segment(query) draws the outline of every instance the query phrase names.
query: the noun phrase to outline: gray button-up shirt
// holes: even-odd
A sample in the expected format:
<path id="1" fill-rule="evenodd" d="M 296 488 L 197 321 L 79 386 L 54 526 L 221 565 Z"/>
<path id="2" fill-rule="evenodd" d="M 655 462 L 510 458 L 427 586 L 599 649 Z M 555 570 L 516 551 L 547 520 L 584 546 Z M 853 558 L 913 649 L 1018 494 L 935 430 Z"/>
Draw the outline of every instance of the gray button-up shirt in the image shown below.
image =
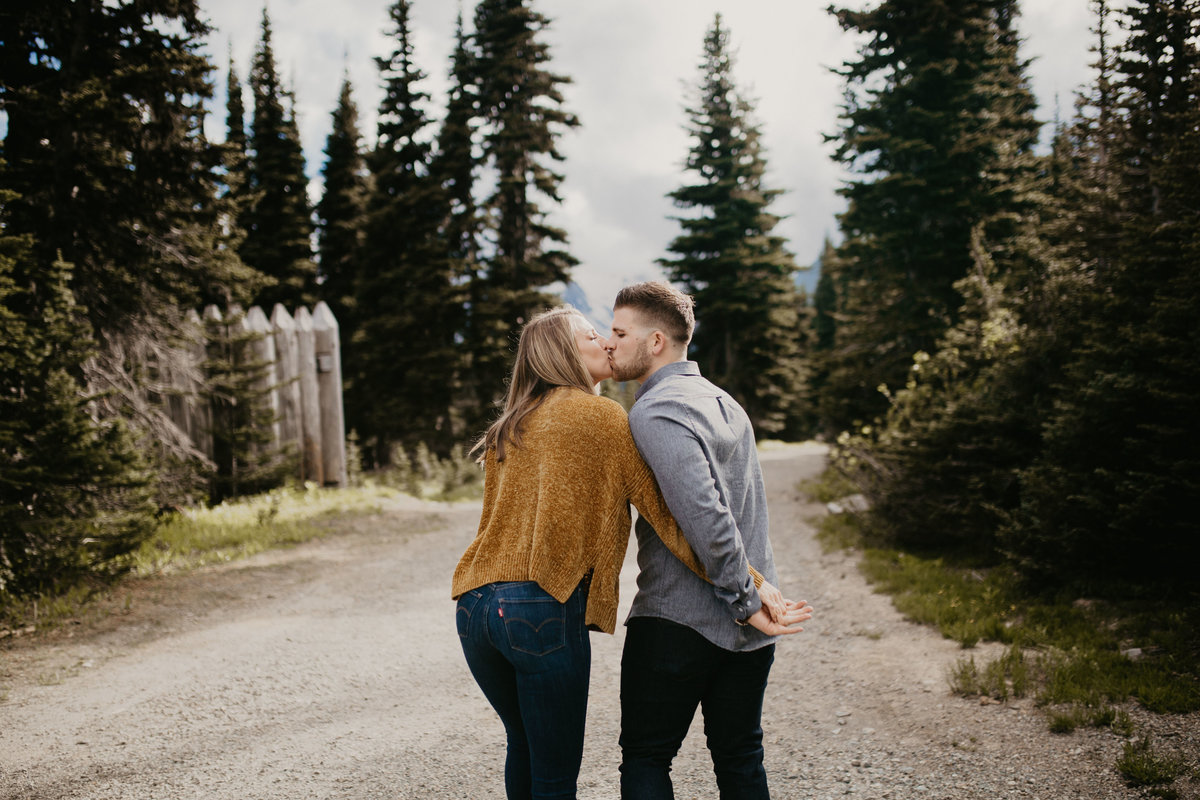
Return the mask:
<path id="1" fill-rule="evenodd" d="M 694 574 L 668 550 L 644 519 L 639 518 L 635 528 L 638 541 L 638 588 L 629 617 L 658 617 L 688 626 L 718 646 L 731 651 L 751 651 L 776 641 L 751 627 L 735 624 L 758 610 L 762 604 L 747 568 L 750 562 L 773 584 L 778 584 L 768 534 L 768 516 L 764 486 L 752 426 L 743 408 L 726 392 L 702 377 L 695 362 L 681 361 L 664 366 L 651 375 L 640 388 L 628 418 L 636 445 L 653 472 L 671 511 L 713 583 L 709 584 Z"/>

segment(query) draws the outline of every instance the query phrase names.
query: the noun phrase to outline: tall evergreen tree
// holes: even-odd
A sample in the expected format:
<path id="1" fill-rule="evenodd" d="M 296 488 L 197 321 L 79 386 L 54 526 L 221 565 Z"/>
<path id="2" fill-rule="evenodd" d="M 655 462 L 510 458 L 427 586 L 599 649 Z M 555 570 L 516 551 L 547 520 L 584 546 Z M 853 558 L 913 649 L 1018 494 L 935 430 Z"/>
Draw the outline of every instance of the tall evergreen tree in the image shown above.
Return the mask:
<path id="1" fill-rule="evenodd" d="M 458 341 L 467 345 L 459 350 L 461 366 L 454 405 L 454 415 L 461 430 L 461 438 L 474 439 L 490 421 L 490 401 L 495 387 L 485 386 L 475 375 L 471 360 L 472 344 L 481 340 L 474 330 L 483 290 L 480 249 L 484 233 L 484 218 L 475 194 L 481 156 L 475 138 L 479 105 L 473 54 L 460 11 L 456 19 L 455 48 L 452 52 L 446 113 L 439 130 L 430 175 L 444 193 L 446 215 L 442 225 L 441 238 L 450 257 L 453 281 L 463 289 L 465 306 L 461 315 Z"/>
<path id="2" fill-rule="evenodd" d="M 455 434 L 450 412 L 457 370 L 456 334 L 461 328 L 462 302 L 450 258 L 438 233 L 445 217 L 445 194 L 430 174 L 431 146 L 424 132 L 430 122 L 423 108 L 429 97 L 418 85 L 426 76 L 415 64 L 409 21 L 410 0 L 397 0 L 389 9 L 394 47 L 390 56 L 375 59 L 384 82 L 384 96 L 380 107 L 376 146 L 369 159 L 372 181 L 362 262 L 357 285 L 356 332 L 349 349 L 352 373 L 348 407 L 374 463 L 387 463 L 394 444 L 410 448 L 422 441 L 440 453 L 448 453 Z"/>
<path id="3" fill-rule="evenodd" d="M 706 36 L 696 99 L 688 111 L 693 142 L 686 165 L 697 180 L 670 193 L 676 206 L 692 213 L 675 218 L 684 231 L 668 247 L 675 257 L 659 260 L 696 300 L 697 326 L 691 350 L 707 376 L 730 391 L 746 409 L 758 434 L 781 432 L 799 400 L 802 382 L 800 305 L 793 281 L 797 268 L 781 237 L 772 233 L 779 220 L 768 208 L 781 191 L 764 187 L 766 163 L 751 105 L 739 94 L 733 77 L 734 59 L 719 13 Z"/>
<path id="4" fill-rule="evenodd" d="M 840 264 L 836 249 L 831 241 L 826 237 L 820 259 L 820 275 L 813 294 L 812 341 L 808 360 L 810 373 L 808 383 L 810 394 L 814 401 L 815 424 L 818 432 L 827 435 L 836 435 L 838 431 L 829 429 L 826 421 L 839 416 L 836 406 L 841 401 L 831 392 L 825 390 L 830 367 L 828 363 L 835 345 L 838 322 L 838 308 Z"/>
<path id="5" fill-rule="evenodd" d="M 247 277 L 239 261 L 224 250 L 214 199 L 221 152 L 203 136 L 204 103 L 211 97 L 210 64 L 201 51 L 207 29 L 196 3 L 162 0 L 67 4 L 53 14 L 34 0 L 4 2 L 0 22 L 4 35 L 0 53 L 0 70 L 7 123 L 3 185 L 21 195 L 11 207 L 11 231 L 34 235 L 33 261 L 44 270 L 60 258 L 73 265 L 73 290 L 87 301 L 88 314 L 100 343 L 139 322 L 167 320 L 215 286 L 234 287 Z"/>
<path id="6" fill-rule="evenodd" d="M 0 191 L 0 344 L 0 610 L 8 599 L 70 588 L 84 576 L 119 572 L 120 557 L 137 547 L 153 529 L 152 480 L 125 425 L 118 420 L 95 420 L 89 411 L 85 389 L 76 375 L 80 361 L 91 356 L 94 346 L 90 326 L 70 291 L 70 268 L 60 261 L 44 267 L 37 263 L 32 236 L 11 233 L 8 211 L 15 194 Z"/>
<path id="7" fill-rule="evenodd" d="M 841 399 L 838 416 L 826 422 L 833 428 L 871 421 L 882 413 L 886 402 L 879 386 L 903 387 L 914 352 L 932 351 L 939 337 L 954 321 L 962 299 L 954 284 L 970 270 L 970 234 L 980 222 L 986 223 L 988 236 L 1000 241 L 1010 234 L 1012 215 L 1022 213 L 1039 125 L 1033 117 L 1034 102 L 1016 51 L 1016 0 L 973 0 L 955 3 L 929 3 L 918 0 L 886 0 L 868 10 L 833 9 L 843 28 L 867 36 L 857 58 L 839 70 L 848 87 L 834 158 L 862 176 L 842 188 L 848 206 L 840 220 L 845 239 L 839 248 L 846 291 L 840 299 L 838 335 L 827 388 Z M 996 259 L 1002 273 L 1010 267 L 1005 258 Z"/>
<path id="8" fill-rule="evenodd" d="M 254 277 L 229 246 L 218 189 L 223 152 L 207 140 L 202 127 L 206 101 L 211 98 L 210 64 L 201 51 L 207 29 L 194 2 L 142 2 L 69 3 L 49 14 L 44 4 L 18 0 L 0 7 L 0 77 L 8 126 L 3 147 L 8 164 L 0 175 L 0 188 L 15 189 L 6 224 L 13 235 L 32 234 L 30 260 L 17 263 L 17 285 L 27 286 L 29 276 L 50 274 L 59 260 L 72 264 L 71 291 L 85 301 L 95 350 L 71 367 L 73 377 L 93 395 L 90 412 L 107 424 L 119 415 L 128 421 L 144 452 L 186 458 L 195 452 L 155 399 L 149 363 L 170 364 L 172 339 L 183 329 L 184 311 L 207 297 L 237 295 Z M 166 472 L 166 462 L 155 466 L 155 475 Z"/>
<path id="9" fill-rule="evenodd" d="M 246 112 L 243 88 L 231 54 L 229 61 L 227 75 L 226 124 L 226 183 L 230 193 L 234 196 L 241 197 L 248 190 L 249 178 L 249 146 L 245 126 Z"/>
<path id="10" fill-rule="evenodd" d="M 478 109 L 478 92 L 474 82 L 475 64 L 460 12 L 456 20 L 455 47 L 451 57 L 450 82 L 446 113 L 438 134 L 432 172 L 447 197 L 448 206 L 443 235 L 452 257 L 460 263 L 458 271 L 460 276 L 469 280 L 475 277 L 482 232 L 480 210 L 473 192 L 479 167 L 479 157 L 474 139 Z"/>
<path id="11" fill-rule="evenodd" d="M 245 262 L 274 280 L 275 284 L 260 291 L 253 300 L 268 309 L 279 301 L 293 311 L 297 305 L 312 303 L 315 297 L 316 264 L 313 260 L 311 240 L 314 227 L 307 192 L 304 157 L 293 111 L 288 105 L 290 94 L 280 83 L 273 51 L 271 22 L 264 6 L 260 38 L 249 80 L 254 99 L 252 128 L 249 139 L 251 153 L 248 185 L 253 199 L 240 219 L 246 235 L 239 252 Z"/>
<path id="12" fill-rule="evenodd" d="M 223 173 L 218 197 L 213 206 L 224 234 L 221 248 L 235 254 L 241 247 L 246 236 L 242 223 L 246 210 L 253 205 L 255 198 L 251 188 L 248 142 L 245 125 L 246 112 L 242 85 L 231 54 L 227 71 L 226 114 L 226 135 L 222 150 Z M 227 309 L 233 304 L 240 304 L 255 296 L 271 280 L 256 270 L 246 269 L 238 291 L 223 286 L 211 287 L 202 297 L 202 304 L 214 304 Z"/>
<path id="13" fill-rule="evenodd" d="M 492 405 L 501 397 L 513 347 L 513 331 L 532 311 L 553 301 L 543 290 L 555 282 L 565 282 L 576 259 L 565 250 L 566 232 L 547 223 L 547 210 L 538 201 L 560 204 L 559 187 L 563 176 L 554 170 L 553 163 L 563 160 L 556 143 L 561 131 L 578 126 L 578 119 L 564 108 L 560 87 L 570 79 L 547 70 L 551 52 L 541 36 L 550 21 L 532 8 L 533 0 L 481 0 L 476 8 L 474 30 L 474 67 L 482 135 L 482 155 L 494 181 L 484 205 L 493 237 L 486 243 L 481 271 L 471 292 L 471 377 L 475 384 L 480 412 L 490 415 Z"/>
<path id="14" fill-rule="evenodd" d="M 352 95 L 352 89 L 348 76 L 343 81 L 338 104 L 332 115 L 332 127 L 325 149 L 327 159 L 323 170 L 324 186 L 322 197 L 316 208 L 318 223 L 318 247 L 321 281 L 321 296 L 327 302 L 338 321 L 342 338 L 348 340 L 353 337 L 352 310 L 354 303 L 354 285 L 361 246 L 368 186 L 366 166 L 361 147 L 361 136 L 358 125 L 358 111 Z"/>
<path id="15" fill-rule="evenodd" d="M 1193 389 L 1200 381 L 1200 356 L 1195 321 L 1200 311 L 1200 26 L 1200 5 L 1194 0 L 1136 0 L 1124 12 L 1127 37 L 1115 60 L 1111 127 L 1096 119 L 1088 152 L 1098 162 L 1091 174 L 1100 181 L 1085 198 L 1107 191 L 1117 198 L 1116 214 L 1090 214 L 1090 218 L 1117 221 L 1104 239 L 1091 234 L 1081 249 L 1105 247 L 1105 257 L 1093 260 L 1094 291 L 1073 301 L 1084 308 L 1080 340 L 1056 383 L 1055 406 L 1045 425 L 1042 453 L 1023 475 L 1022 506 L 1008 532 L 1007 546 L 1036 574 L 1093 583 L 1132 580 L 1145 584 L 1196 590 L 1193 565 L 1200 556 L 1191 509 L 1200 497 L 1200 462 L 1191 443 L 1200 438 Z"/>

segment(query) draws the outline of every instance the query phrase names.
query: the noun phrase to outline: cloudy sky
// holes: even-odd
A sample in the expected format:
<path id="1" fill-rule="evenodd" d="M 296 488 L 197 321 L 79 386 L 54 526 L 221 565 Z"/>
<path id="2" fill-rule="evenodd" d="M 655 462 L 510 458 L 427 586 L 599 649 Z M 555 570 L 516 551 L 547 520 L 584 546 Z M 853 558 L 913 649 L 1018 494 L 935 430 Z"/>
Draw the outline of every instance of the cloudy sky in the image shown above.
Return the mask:
<path id="1" fill-rule="evenodd" d="M 832 162 L 821 135 L 836 131 L 842 83 L 829 69 L 853 57 L 857 42 L 839 29 L 822 0 L 534 0 L 534 7 L 553 21 L 545 39 L 551 49 L 552 69 L 574 80 L 565 90 L 567 108 L 578 115 L 583 125 L 559 139 L 565 157 L 564 205 L 554 211 L 553 221 L 568 231 L 571 251 L 582 262 L 573 275 L 597 306 L 605 306 L 622 283 L 661 275 L 654 263 L 678 231 L 667 194 L 685 180 L 682 166 L 689 144 L 684 128 L 684 87 L 696 83 L 704 35 L 720 12 L 736 52 L 735 78 L 754 105 L 763 130 L 770 187 L 786 190 L 771 209 L 786 218 L 778 228 L 801 266 L 814 262 L 827 235 L 837 240 L 835 216 L 843 206 L 835 191 L 844 177 Z M 350 75 L 365 137 L 373 141 L 375 113 L 381 93 L 372 57 L 389 53 L 387 0 L 269 0 L 278 69 L 295 87 L 298 117 L 310 175 L 317 179 L 343 73 Z M 1089 0 L 1025 1 L 1020 25 L 1043 120 L 1054 119 L 1056 106 L 1069 116 L 1075 89 L 1088 80 Z M 211 136 L 223 137 L 224 65 L 231 52 L 244 83 L 259 36 L 262 3 L 255 0 L 200 0 L 201 9 L 215 29 L 209 40 L 210 53 L 222 69 L 217 92 L 222 109 L 210 117 Z M 424 88 L 435 97 L 429 113 L 441 116 L 458 3 L 453 0 L 413 0 L 411 16 L 417 64 L 429 75 Z M 468 0 L 462 6 L 468 27 L 475 3 Z M 844 4 L 860 8 L 873 2 L 850 0 Z"/>

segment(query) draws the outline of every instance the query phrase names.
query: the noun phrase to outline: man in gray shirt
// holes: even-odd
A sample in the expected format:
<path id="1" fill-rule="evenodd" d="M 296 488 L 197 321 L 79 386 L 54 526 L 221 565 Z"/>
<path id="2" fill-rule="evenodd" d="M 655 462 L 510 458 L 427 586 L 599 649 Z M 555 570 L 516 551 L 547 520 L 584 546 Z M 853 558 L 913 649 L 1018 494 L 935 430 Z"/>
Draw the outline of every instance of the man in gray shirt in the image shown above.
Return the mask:
<path id="1" fill-rule="evenodd" d="M 656 800 L 674 797 L 669 770 L 699 705 L 722 800 L 769 798 L 763 759 L 761 716 L 764 694 L 778 636 L 797 632 L 813 610 L 805 603 L 785 601 L 774 590 L 766 606 L 750 575 L 751 563 L 771 584 L 777 582 L 768 532 L 766 497 L 751 424 L 742 407 L 728 394 L 702 377 L 696 364 L 685 359 L 694 324 L 691 298 L 661 281 L 628 286 L 618 294 L 609 349 L 615 379 L 642 381 L 629 419 L 636 445 L 656 476 L 666 502 L 703 565 L 710 583 L 696 576 L 667 550 L 644 519 L 637 522 L 639 585 L 626 626 L 621 683 L 621 799 Z"/>

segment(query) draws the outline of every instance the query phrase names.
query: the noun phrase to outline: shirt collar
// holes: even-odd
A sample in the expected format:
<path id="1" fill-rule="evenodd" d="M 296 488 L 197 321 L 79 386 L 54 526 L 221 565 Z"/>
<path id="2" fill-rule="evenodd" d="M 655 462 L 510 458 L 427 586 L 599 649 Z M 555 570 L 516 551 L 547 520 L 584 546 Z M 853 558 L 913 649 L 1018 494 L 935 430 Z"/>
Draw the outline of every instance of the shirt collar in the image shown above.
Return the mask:
<path id="1" fill-rule="evenodd" d="M 689 375 L 700 376 L 700 371 L 696 362 L 689 360 L 682 360 L 666 364 L 657 370 L 641 384 L 635 395 L 635 402 L 651 389 L 665 378 L 676 375 Z"/>

